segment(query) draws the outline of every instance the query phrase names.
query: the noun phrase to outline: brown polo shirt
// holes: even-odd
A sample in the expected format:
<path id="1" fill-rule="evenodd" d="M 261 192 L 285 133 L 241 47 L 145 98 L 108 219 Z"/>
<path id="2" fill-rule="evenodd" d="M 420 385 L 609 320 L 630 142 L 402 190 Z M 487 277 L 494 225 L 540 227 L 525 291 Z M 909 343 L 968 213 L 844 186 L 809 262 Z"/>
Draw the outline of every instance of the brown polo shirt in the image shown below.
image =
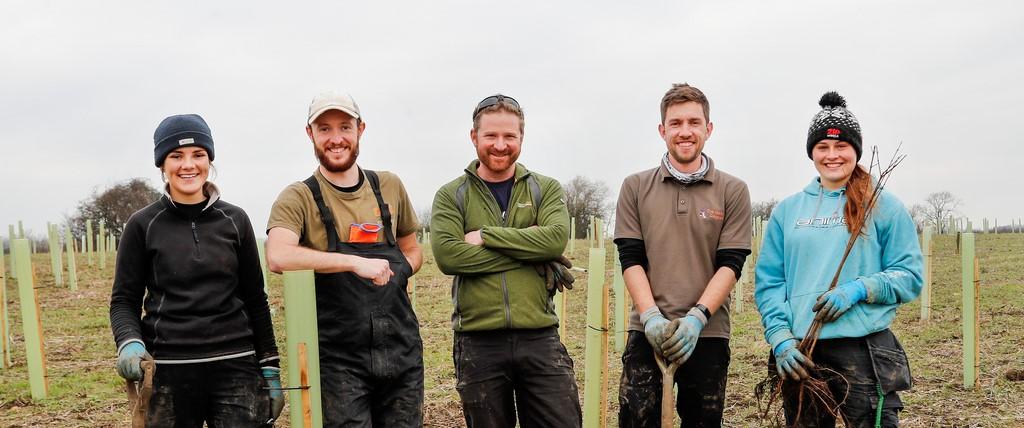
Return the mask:
<path id="1" fill-rule="evenodd" d="M 640 239 L 644 241 L 649 265 L 647 273 L 655 303 L 669 320 L 682 317 L 697 303 L 715 272 L 715 257 L 718 249 L 751 249 L 751 208 L 747 185 L 742 180 L 717 169 L 711 160 L 708 172 L 702 181 L 682 186 L 663 165 L 631 175 L 624 180 L 618 197 L 614 238 Z M 701 337 L 730 338 L 729 299 L 714 313 L 701 333 Z M 636 308 L 632 307 L 628 330 L 643 331 Z"/>

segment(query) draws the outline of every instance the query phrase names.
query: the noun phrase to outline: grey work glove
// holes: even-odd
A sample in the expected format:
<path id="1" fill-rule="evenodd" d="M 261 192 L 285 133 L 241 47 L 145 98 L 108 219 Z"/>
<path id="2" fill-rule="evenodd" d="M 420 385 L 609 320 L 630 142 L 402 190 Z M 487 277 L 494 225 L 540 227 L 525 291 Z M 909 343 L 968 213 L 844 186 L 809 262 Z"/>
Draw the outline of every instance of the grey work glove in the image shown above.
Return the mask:
<path id="1" fill-rule="evenodd" d="M 669 327 L 669 321 L 661 313 L 657 306 L 653 306 L 639 315 L 643 325 L 645 336 L 656 354 L 664 356 L 662 346 L 670 332 Z"/>
<path id="2" fill-rule="evenodd" d="M 700 333 L 708 321 L 702 310 L 693 307 L 684 318 L 682 318 L 675 330 L 669 332 L 669 336 L 663 344 L 663 354 L 672 362 L 684 363 L 692 354 L 699 339 Z"/>
<path id="3" fill-rule="evenodd" d="M 788 339 L 778 344 L 773 350 L 775 357 L 777 371 L 780 377 L 788 378 L 794 381 L 806 380 L 810 378 L 810 374 L 809 370 L 815 368 L 814 363 L 798 350 L 795 339 Z"/>
<path id="4" fill-rule="evenodd" d="M 541 263 L 535 264 L 534 267 L 537 272 L 545 281 L 545 285 L 550 295 L 554 295 L 557 292 L 563 292 L 567 289 L 572 290 L 575 279 L 571 272 L 568 270 L 572 268 L 572 263 L 564 255 L 552 260 Z"/>

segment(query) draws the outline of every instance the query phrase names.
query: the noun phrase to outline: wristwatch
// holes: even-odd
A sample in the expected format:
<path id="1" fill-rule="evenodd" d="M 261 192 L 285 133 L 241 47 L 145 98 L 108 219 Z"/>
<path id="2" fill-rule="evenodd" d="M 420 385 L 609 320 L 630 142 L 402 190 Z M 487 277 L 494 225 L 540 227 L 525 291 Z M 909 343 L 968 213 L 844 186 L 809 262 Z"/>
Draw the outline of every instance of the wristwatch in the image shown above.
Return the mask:
<path id="1" fill-rule="evenodd" d="M 707 319 L 711 319 L 711 314 L 709 310 L 705 305 L 699 303 L 695 305 L 695 308 L 699 309 L 704 315 Z"/>

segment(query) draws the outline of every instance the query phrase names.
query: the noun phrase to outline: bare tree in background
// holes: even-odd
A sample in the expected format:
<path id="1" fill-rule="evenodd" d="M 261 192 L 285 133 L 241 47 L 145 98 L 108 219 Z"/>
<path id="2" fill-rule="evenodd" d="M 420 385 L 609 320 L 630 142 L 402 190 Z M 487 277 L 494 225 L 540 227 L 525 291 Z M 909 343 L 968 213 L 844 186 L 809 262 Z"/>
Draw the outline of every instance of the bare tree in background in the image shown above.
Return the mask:
<path id="1" fill-rule="evenodd" d="M 76 211 L 67 221 L 71 224 L 73 234 L 77 237 L 85 234 L 85 221 L 89 219 L 94 220 L 93 233 L 98 233 L 100 220 L 104 220 L 106 229 L 118 237 L 122 234 L 124 225 L 133 213 L 155 201 L 160 197 L 160 192 L 154 188 L 143 178 L 134 178 L 116 184 L 100 192 L 94 191 L 92 195 L 80 202 Z"/>
<path id="2" fill-rule="evenodd" d="M 930 193 L 925 199 L 924 203 L 916 205 L 914 209 L 917 209 L 924 220 L 923 225 L 931 225 L 935 226 L 935 230 L 940 233 L 948 229 L 948 219 L 955 214 L 958 207 L 962 204 L 961 200 L 948 191 Z"/>
<path id="3" fill-rule="evenodd" d="M 766 201 L 759 201 L 752 204 L 751 209 L 752 217 L 757 218 L 759 217 L 763 220 L 768 220 L 774 208 L 779 202 L 776 198 L 772 198 Z"/>
<path id="4" fill-rule="evenodd" d="M 609 199 L 610 192 L 608 186 L 601 181 L 593 180 L 577 175 L 562 186 L 566 197 L 566 203 L 570 217 L 575 218 L 576 236 L 570 239 L 581 239 L 585 237 L 589 226 L 589 220 L 591 216 L 604 219 L 608 219 L 612 209 L 612 205 Z"/>
<path id="5" fill-rule="evenodd" d="M 417 214 L 417 218 L 419 223 L 419 229 L 416 231 L 418 240 L 422 238 L 422 233 L 425 231 L 430 232 L 430 224 L 432 213 L 432 207 L 429 205 L 420 209 L 416 210 Z"/>

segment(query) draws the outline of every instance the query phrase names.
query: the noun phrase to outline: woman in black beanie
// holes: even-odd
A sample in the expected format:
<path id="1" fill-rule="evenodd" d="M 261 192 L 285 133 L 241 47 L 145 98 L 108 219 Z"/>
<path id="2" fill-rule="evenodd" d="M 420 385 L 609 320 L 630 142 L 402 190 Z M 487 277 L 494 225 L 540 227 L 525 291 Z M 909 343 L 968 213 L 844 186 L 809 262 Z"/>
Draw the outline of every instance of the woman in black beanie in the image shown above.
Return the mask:
<path id="1" fill-rule="evenodd" d="M 127 380 L 142 379 L 141 360 L 155 360 L 154 392 L 148 405 L 146 427 L 204 426 L 271 426 L 285 404 L 280 387 L 278 355 L 256 242 L 250 221 L 243 210 L 220 199 L 219 188 L 207 180 L 214 156 L 213 138 L 205 121 L 196 114 L 170 116 L 161 122 L 154 135 L 154 159 L 166 182 L 162 198 L 133 214 L 126 224 L 118 251 L 109 315 L 118 353 L 117 370 Z"/>
<path id="2" fill-rule="evenodd" d="M 821 110 L 813 117 L 804 148 L 818 173 L 801 191 L 783 200 L 773 209 L 757 261 L 754 296 L 765 328 L 764 335 L 772 350 L 767 366 L 785 380 L 781 389 L 787 426 L 834 427 L 838 416 L 847 427 L 896 427 L 903 404 L 898 393 L 911 387 L 909 364 L 904 350 L 890 328 L 899 306 L 915 299 L 922 287 L 922 259 L 914 223 L 902 202 L 884 189 L 873 206 L 867 204 L 875 190 L 869 170 L 858 164 L 863 152 L 860 124 L 839 94 L 830 91 L 819 100 Z M 801 387 L 812 376 L 827 383 L 829 390 L 817 397 Z M 809 349 L 798 346 L 807 337 L 817 337 L 816 345 Z M 837 408 L 827 408 L 821 398 L 829 393 Z M 835 287 L 830 287 L 841 260 L 845 260 Z M 818 333 L 809 333 L 815 320 L 823 323 Z M 845 254 L 852 236 L 857 243 Z"/>

